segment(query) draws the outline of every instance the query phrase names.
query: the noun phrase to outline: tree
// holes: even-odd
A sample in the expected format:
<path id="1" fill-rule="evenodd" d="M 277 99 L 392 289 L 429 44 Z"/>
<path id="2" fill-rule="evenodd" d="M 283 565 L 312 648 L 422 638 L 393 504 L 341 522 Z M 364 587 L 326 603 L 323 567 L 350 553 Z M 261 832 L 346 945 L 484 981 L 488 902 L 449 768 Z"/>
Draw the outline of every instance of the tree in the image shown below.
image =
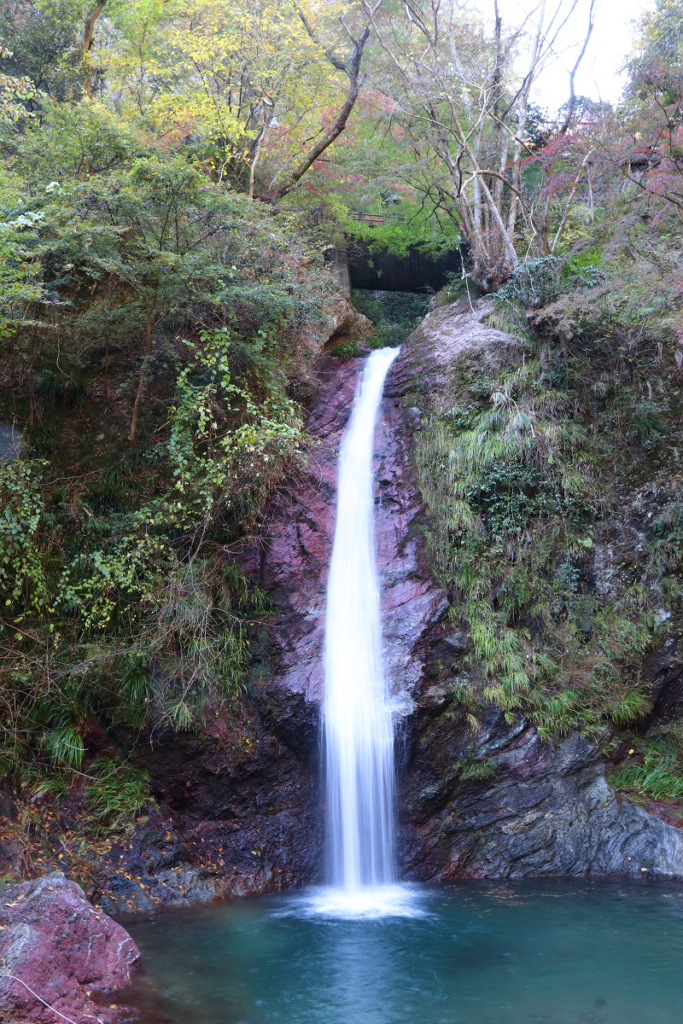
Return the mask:
<path id="1" fill-rule="evenodd" d="M 534 219 L 542 237 L 542 252 L 554 253 L 563 242 L 565 229 L 576 209 L 583 208 L 592 224 L 596 202 L 607 208 L 624 223 L 637 210 L 641 218 L 647 220 L 652 228 L 662 223 L 679 222 L 683 208 L 683 33 L 680 28 L 683 8 L 679 0 L 659 0 L 657 7 L 642 18 L 640 44 L 629 63 L 629 83 L 623 103 L 616 109 L 579 98 L 569 101 L 561 128 L 533 157 L 543 167 L 545 210 L 540 209 Z M 554 206 L 555 225 L 548 231 L 550 204 Z M 572 130 L 564 131 L 571 113 L 573 120 Z"/>
<path id="2" fill-rule="evenodd" d="M 629 102 L 624 112 L 626 116 L 617 138 L 621 143 L 621 165 L 628 179 L 642 191 L 659 198 L 679 212 L 683 212 L 683 3 L 679 0 L 657 0 L 655 10 L 644 15 L 641 24 L 641 45 L 630 62 Z M 614 139 L 605 148 L 614 152 Z"/>
<path id="3" fill-rule="evenodd" d="M 577 0 L 548 9 L 544 2 L 514 30 L 506 30 L 495 0 L 493 37 L 488 36 L 482 25 L 464 17 L 456 0 L 408 0 L 397 9 L 385 0 L 364 0 L 364 8 L 377 34 L 384 57 L 384 75 L 394 102 L 394 118 L 404 126 L 407 140 L 421 156 L 421 171 L 429 177 L 434 200 L 457 224 L 471 252 L 473 281 L 484 291 L 494 290 L 507 279 L 518 260 L 521 237 L 532 243 L 535 233 L 531 196 L 526 196 L 522 173 L 524 160 L 534 149 L 525 136 L 531 88 L 553 54 L 556 41 L 576 7 Z M 520 75 L 516 70 L 516 58 L 523 41 L 528 68 Z M 572 73 L 571 82 L 585 49 L 585 43 Z M 586 36 L 592 30 L 592 6 Z"/>
<path id="4" fill-rule="evenodd" d="M 136 0 L 113 10 L 111 43 L 98 51 L 99 69 L 126 116 L 141 118 L 165 139 L 167 145 L 184 146 L 190 139 L 203 160 L 210 161 L 218 181 L 228 180 L 251 195 L 273 201 L 289 193 L 344 130 L 362 87 L 362 62 L 370 28 L 341 0 L 275 3 L 270 0 L 192 0 L 168 0 Z"/>
<path id="5" fill-rule="evenodd" d="M 26 77 L 38 92 L 60 100 L 79 97 L 86 82 L 86 92 L 89 74 L 85 59 L 93 45 L 97 6 L 90 12 L 82 0 L 7 0 L 0 13 L 0 41 L 4 41 L 8 49 L 0 57 L 2 71 Z"/>

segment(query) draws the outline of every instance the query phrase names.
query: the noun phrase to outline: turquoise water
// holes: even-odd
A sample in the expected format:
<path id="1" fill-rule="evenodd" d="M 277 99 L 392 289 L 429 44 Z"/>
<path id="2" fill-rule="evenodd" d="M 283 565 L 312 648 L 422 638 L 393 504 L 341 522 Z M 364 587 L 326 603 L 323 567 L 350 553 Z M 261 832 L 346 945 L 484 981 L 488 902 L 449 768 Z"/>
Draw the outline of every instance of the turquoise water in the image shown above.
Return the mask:
<path id="1" fill-rule="evenodd" d="M 174 911 L 126 924 L 143 951 L 146 967 L 129 998 L 143 1024 L 501 1024 L 676 1024 L 683 1022 L 683 887 L 611 883 L 593 884 L 556 882 L 540 884 L 462 884 L 450 889 L 421 889 L 418 900 L 425 917 L 346 922 L 304 916 L 297 898 L 246 898 L 201 908 Z"/>

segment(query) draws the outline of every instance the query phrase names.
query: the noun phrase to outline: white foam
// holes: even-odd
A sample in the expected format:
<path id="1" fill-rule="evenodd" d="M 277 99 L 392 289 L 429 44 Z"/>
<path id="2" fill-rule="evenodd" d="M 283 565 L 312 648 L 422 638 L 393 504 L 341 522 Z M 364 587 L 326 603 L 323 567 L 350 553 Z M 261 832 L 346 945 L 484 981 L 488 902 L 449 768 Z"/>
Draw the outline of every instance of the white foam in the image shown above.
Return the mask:
<path id="1" fill-rule="evenodd" d="M 367 886 L 353 892 L 337 887 L 322 887 L 310 890 L 292 905 L 290 911 L 298 916 L 348 920 L 370 920 L 386 918 L 420 918 L 428 915 L 424 905 L 424 895 L 417 886 L 394 884 L 374 887 Z"/>

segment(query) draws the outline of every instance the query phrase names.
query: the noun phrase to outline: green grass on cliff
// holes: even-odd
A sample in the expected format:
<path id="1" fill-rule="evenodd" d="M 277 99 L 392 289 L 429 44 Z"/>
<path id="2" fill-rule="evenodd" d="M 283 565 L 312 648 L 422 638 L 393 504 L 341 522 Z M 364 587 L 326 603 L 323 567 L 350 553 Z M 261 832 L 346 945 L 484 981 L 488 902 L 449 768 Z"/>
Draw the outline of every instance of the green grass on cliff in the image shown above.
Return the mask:
<path id="1" fill-rule="evenodd" d="M 645 656 L 668 637 L 680 635 L 682 616 L 683 520 L 683 478 L 678 454 L 682 385 L 674 338 L 634 331 L 627 345 L 623 333 L 582 334 L 569 344 L 548 331 L 530 329 L 521 304 L 504 297 L 497 301 L 497 326 L 517 333 L 522 351 L 519 366 L 498 371 L 473 368 L 461 374 L 450 396 L 440 395 L 427 411 L 424 429 L 416 435 L 416 454 L 420 486 L 429 510 L 425 528 L 433 569 L 451 595 L 451 619 L 467 627 L 470 638 L 468 685 L 460 694 L 475 715 L 478 701 L 503 707 L 510 721 L 522 712 L 535 723 L 541 736 L 549 739 L 578 729 L 604 737 L 637 729 L 651 710 L 651 687 L 641 674 Z M 621 787 L 646 793 L 673 792 L 683 761 L 677 755 L 658 771 L 657 746 L 645 765 L 640 756 L 615 779 Z"/>
<path id="2" fill-rule="evenodd" d="M 617 791 L 642 800 L 671 801 L 683 801 L 683 745 L 679 730 L 665 730 L 664 735 L 651 738 L 639 738 L 634 741 L 635 746 L 629 749 L 625 759 L 610 775 L 610 783 Z"/>

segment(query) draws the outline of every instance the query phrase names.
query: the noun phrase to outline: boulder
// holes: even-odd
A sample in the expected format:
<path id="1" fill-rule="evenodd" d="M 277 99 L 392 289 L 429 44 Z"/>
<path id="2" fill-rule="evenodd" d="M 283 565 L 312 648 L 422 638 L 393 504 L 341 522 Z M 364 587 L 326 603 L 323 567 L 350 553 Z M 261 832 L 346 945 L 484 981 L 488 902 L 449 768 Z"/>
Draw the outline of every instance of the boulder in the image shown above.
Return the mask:
<path id="1" fill-rule="evenodd" d="M 6 1016 L 35 1024 L 55 1024 L 56 1020 L 66 1019 L 80 1024 L 97 1019 L 114 1020 L 118 1016 L 94 1003 L 92 995 L 121 989 L 130 983 L 132 970 L 139 957 L 139 950 L 128 933 L 101 910 L 88 902 L 81 888 L 58 871 L 42 878 L 6 888 L 0 897 L 0 1007 Z"/>

